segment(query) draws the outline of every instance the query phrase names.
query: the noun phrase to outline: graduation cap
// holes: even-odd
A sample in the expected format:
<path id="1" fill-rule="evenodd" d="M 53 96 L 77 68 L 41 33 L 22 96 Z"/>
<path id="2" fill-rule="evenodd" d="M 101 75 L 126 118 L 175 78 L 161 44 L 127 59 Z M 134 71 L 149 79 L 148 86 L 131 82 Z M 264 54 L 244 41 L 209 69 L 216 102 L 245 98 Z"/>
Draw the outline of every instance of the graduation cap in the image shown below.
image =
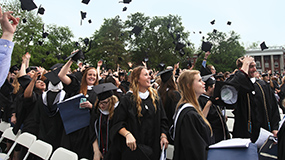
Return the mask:
<path id="1" fill-rule="evenodd" d="M 79 43 L 77 42 L 75 42 L 75 46 L 78 47 L 79 45 Z"/>
<path id="2" fill-rule="evenodd" d="M 52 71 L 45 74 L 44 75 L 52 84 L 53 85 L 55 86 L 61 81 L 59 77 L 58 76 L 59 71 L 60 73 L 61 67 L 59 67 L 55 70 L 52 70 Z"/>
<path id="3" fill-rule="evenodd" d="M 46 55 L 49 55 L 51 53 L 48 51 L 47 50 Z"/>
<path id="4" fill-rule="evenodd" d="M 83 50 L 78 50 L 78 51 L 72 54 L 65 59 L 66 60 L 70 59 L 70 58 L 74 61 L 78 61 L 80 59 L 84 59 L 85 57 L 82 51 Z"/>
<path id="5" fill-rule="evenodd" d="M 135 26 L 134 27 L 131 32 L 133 32 L 136 36 L 141 32 L 142 28 L 143 27 Z"/>
<path id="6" fill-rule="evenodd" d="M 114 90 L 119 89 L 112 83 L 103 83 L 98 85 L 97 85 L 93 87 L 93 89 L 97 95 L 99 100 L 104 100 L 110 97 L 114 94 L 113 91 Z"/>
<path id="7" fill-rule="evenodd" d="M 37 71 L 37 67 L 35 66 L 31 66 L 26 69 L 26 73 L 31 72 L 29 71 L 33 70 Z"/>
<path id="8" fill-rule="evenodd" d="M 124 7 L 122 11 L 126 11 L 127 9 L 127 7 Z"/>
<path id="9" fill-rule="evenodd" d="M 235 104 L 237 101 L 238 96 L 238 92 L 235 86 L 226 82 L 220 81 L 216 81 L 215 86 L 214 92 L 214 96 L 212 97 L 216 98 L 219 97 L 219 99 L 215 102 L 217 105 L 224 106 Z"/>
<path id="10" fill-rule="evenodd" d="M 202 34 L 202 31 L 199 31 L 199 34 Z"/>
<path id="11" fill-rule="evenodd" d="M 58 63 L 49 68 L 52 70 L 57 69 L 55 68 L 60 68 L 64 65 L 62 63 Z"/>
<path id="12" fill-rule="evenodd" d="M 43 32 L 42 37 L 45 38 L 50 34 L 46 32 Z"/>
<path id="13" fill-rule="evenodd" d="M 181 64 L 181 68 L 184 69 L 188 69 L 192 67 L 192 64 L 190 59 L 186 59 L 182 61 Z"/>
<path id="14" fill-rule="evenodd" d="M 213 73 L 211 71 L 208 67 L 204 67 L 202 64 L 201 67 L 199 71 L 200 71 L 201 76 L 205 76 Z"/>
<path id="15" fill-rule="evenodd" d="M 153 151 L 152 148 L 142 144 L 137 144 L 137 149 L 133 151 L 132 151 L 129 149 L 125 152 L 122 154 L 122 158 L 126 159 L 127 156 L 128 158 L 128 159 L 145 160 L 150 160 L 150 158 L 148 158 L 152 155 Z"/>
<path id="16" fill-rule="evenodd" d="M 23 18 L 22 21 L 24 23 L 28 22 L 27 21 L 26 18 Z"/>
<path id="17" fill-rule="evenodd" d="M 24 75 L 18 78 L 19 85 L 20 84 L 21 85 L 24 90 L 25 90 L 27 86 L 28 86 L 31 81 L 32 80 L 30 76 L 26 75 Z"/>
<path id="18" fill-rule="evenodd" d="M 86 38 L 83 40 L 85 45 L 87 46 L 89 44 L 89 40 L 90 39 Z"/>
<path id="19" fill-rule="evenodd" d="M 16 66 L 18 65 L 14 65 L 12 67 L 11 65 L 9 72 L 11 73 L 15 73 L 13 72 L 19 70 L 20 69 Z"/>
<path id="20" fill-rule="evenodd" d="M 45 11 L 45 10 L 42 6 L 41 8 L 41 4 L 38 10 L 37 14 L 39 14 L 43 15 Z"/>
<path id="21" fill-rule="evenodd" d="M 157 76 L 160 76 L 162 81 L 162 82 L 166 83 L 173 75 L 173 69 L 168 69 L 170 70 L 165 70 L 158 73 Z"/>
<path id="22" fill-rule="evenodd" d="M 21 2 L 21 6 L 22 10 L 25 10 L 30 11 L 37 8 L 36 4 L 32 1 L 34 0 L 20 0 Z"/>
<path id="23" fill-rule="evenodd" d="M 262 42 L 260 45 L 262 51 L 266 49 L 268 49 L 268 48 L 265 43 L 266 42 Z"/>
<path id="24" fill-rule="evenodd" d="M 119 62 L 120 61 L 123 61 L 122 57 L 118 57 Z"/>
<path id="25" fill-rule="evenodd" d="M 92 22 L 91 18 L 90 20 L 89 18 L 88 23 L 91 24 Z"/>
<path id="26" fill-rule="evenodd" d="M 179 53 L 182 58 L 185 54 L 184 49 L 180 49 L 179 52 Z"/>
<path id="27" fill-rule="evenodd" d="M 210 22 L 213 26 L 215 24 L 215 20 L 213 20 Z"/>
<path id="28" fill-rule="evenodd" d="M 262 74 L 262 77 L 269 76 L 267 75 L 269 74 L 266 73 Z"/>
<path id="29" fill-rule="evenodd" d="M 42 63 L 46 62 L 45 61 L 45 58 L 42 58 Z"/>
<path id="30" fill-rule="evenodd" d="M 148 62 L 149 58 L 144 58 L 144 62 Z"/>
<path id="31" fill-rule="evenodd" d="M 80 25 L 82 25 L 82 19 L 83 21 L 86 17 L 87 13 L 82 11 L 80 11 L 81 16 L 81 20 Z"/>
<path id="32" fill-rule="evenodd" d="M 233 22 L 229 21 L 228 20 L 227 25 L 231 25 L 231 23 Z"/>
<path id="33" fill-rule="evenodd" d="M 38 43 L 41 47 L 43 43 L 43 41 L 38 41 Z"/>
<path id="34" fill-rule="evenodd" d="M 165 64 L 164 63 L 160 63 L 158 66 L 160 69 L 160 71 L 164 70 L 165 66 Z"/>
<path id="35" fill-rule="evenodd" d="M 216 83 L 214 82 L 216 82 L 214 78 L 211 77 L 215 74 L 210 74 L 208 75 L 202 76 L 202 81 L 205 82 L 205 86 L 206 88 L 211 85 L 214 84 Z"/>
<path id="36" fill-rule="evenodd" d="M 87 4 L 91 1 L 89 0 L 82 0 L 82 4 L 83 3 L 87 5 L 89 5 Z"/>
<path id="37" fill-rule="evenodd" d="M 129 3 L 133 0 L 122 0 L 124 1 L 120 1 L 120 3 L 130 4 Z"/>
<path id="38" fill-rule="evenodd" d="M 178 42 L 175 47 L 175 50 L 179 51 L 179 50 L 183 49 L 186 45 L 180 42 Z"/>
<path id="39" fill-rule="evenodd" d="M 217 33 L 217 30 L 215 29 L 213 29 L 213 33 Z"/>
<path id="40" fill-rule="evenodd" d="M 211 51 L 212 45 L 212 43 L 208 41 L 207 42 L 203 41 L 202 44 L 202 51 L 208 52 L 206 51 Z"/>

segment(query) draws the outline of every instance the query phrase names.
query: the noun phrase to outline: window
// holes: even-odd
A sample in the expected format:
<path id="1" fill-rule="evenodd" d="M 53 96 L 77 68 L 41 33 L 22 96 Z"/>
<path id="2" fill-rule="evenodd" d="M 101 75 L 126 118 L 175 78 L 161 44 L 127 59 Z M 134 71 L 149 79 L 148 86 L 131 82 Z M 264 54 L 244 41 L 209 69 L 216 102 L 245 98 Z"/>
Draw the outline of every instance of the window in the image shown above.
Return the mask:
<path id="1" fill-rule="evenodd" d="M 274 63 L 275 68 L 279 68 L 279 63 L 277 62 Z"/>
<path id="2" fill-rule="evenodd" d="M 261 66 L 260 61 L 256 61 L 256 68 L 261 68 Z"/>
<path id="3" fill-rule="evenodd" d="M 265 64 L 265 68 L 269 68 L 269 63 L 267 61 Z"/>

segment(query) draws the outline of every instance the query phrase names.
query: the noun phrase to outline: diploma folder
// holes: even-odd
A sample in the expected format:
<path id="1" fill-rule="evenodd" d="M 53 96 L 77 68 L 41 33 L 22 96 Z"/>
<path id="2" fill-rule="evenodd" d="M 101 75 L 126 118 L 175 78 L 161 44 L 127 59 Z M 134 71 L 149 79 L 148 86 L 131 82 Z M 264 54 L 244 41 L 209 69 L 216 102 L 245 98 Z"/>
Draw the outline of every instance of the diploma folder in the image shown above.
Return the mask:
<path id="1" fill-rule="evenodd" d="M 85 127 L 89 125 L 90 121 L 90 112 L 88 108 L 79 108 L 81 98 L 87 98 L 82 94 L 78 94 L 65 100 L 57 104 L 59 108 L 59 110 L 62 120 L 66 134 L 69 134 L 80 129 Z"/>

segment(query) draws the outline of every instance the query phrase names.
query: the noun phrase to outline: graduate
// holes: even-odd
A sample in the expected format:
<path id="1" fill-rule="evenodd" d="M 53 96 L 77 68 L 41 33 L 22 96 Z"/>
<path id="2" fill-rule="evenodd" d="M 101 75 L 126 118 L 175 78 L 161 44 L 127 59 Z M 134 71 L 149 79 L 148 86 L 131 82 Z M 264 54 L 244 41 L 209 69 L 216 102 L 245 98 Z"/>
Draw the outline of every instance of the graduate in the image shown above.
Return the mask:
<path id="1" fill-rule="evenodd" d="M 155 89 L 151 88 L 150 77 L 148 71 L 145 67 L 141 66 L 135 68 L 131 74 L 131 86 L 130 88 L 131 92 L 129 92 L 125 95 L 121 97 L 120 104 L 115 110 L 113 121 L 113 126 L 111 130 L 111 143 L 116 146 L 116 151 L 114 152 L 110 150 L 112 155 L 111 159 L 118 160 L 146 159 L 155 160 L 159 159 L 161 150 L 164 145 L 166 149 L 168 144 L 167 135 L 168 126 L 167 123 L 167 118 L 160 99 Z"/>
<path id="2" fill-rule="evenodd" d="M 168 127 L 170 128 L 173 124 L 173 116 L 175 112 L 176 106 L 181 97 L 178 91 L 177 92 L 177 87 L 174 81 L 173 73 L 173 69 L 169 69 L 169 70 L 162 71 L 157 74 L 158 77 L 160 75 L 162 81 L 161 82 L 158 91 L 162 100 L 162 101 L 166 115 L 168 119 Z M 173 145 L 174 143 L 169 136 L 169 133 L 168 136 L 169 143 Z"/>
<path id="3" fill-rule="evenodd" d="M 96 69 L 94 67 L 90 67 L 84 70 L 82 77 L 79 81 L 79 75 L 83 73 L 78 73 L 78 75 L 70 74 L 68 74 L 71 64 L 72 66 L 73 61 L 77 61 L 81 57 L 83 53 L 79 51 L 75 51 L 71 56 L 67 63 L 63 66 L 58 75 L 60 79 L 63 83 L 65 85 L 64 88 L 68 97 L 73 96 L 81 92 L 86 98 L 86 102 L 80 103 L 80 108 L 87 108 L 91 110 L 94 106 L 93 105 L 97 99 L 97 95 L 93 89 L 94 86 L 98 84 L 98 78 Z M 63 133 L 62 142 L 62 146 L 72 151 L 77 153 L 79 158 L 85 158 L 90 159 L 93 157 L 93 153 L 92 144 L 89 140 L 90 140 L 89 133 L 89 126 L 82 128 L 69 134 Z"/>
<path id="4" fill-rule="evenodd" d="M 94 89 L 98 97 L 97 101 L 95 103 L 95 107 L 92 111 L 91 123 L 90 124 L 91 136 L 91 140 L 93 143 L 93 148 L 94 154 L 93 159 L 95 160 L 99 160 L 104 158 L 107 156 L 110 146 L 110 130 L 113 124 L 113 120 L 114 110 L 118 105 L 119 103 L 118 99 L 114 94 L 114 90 L 116 91 L 117 87 L 111 83 L 104 83 L 98 85 L 94 87 Z"/>
<path id="5" fill-rule="evenodd" d="M 198 98 L 201 94 L 205 93 L 205 83 L 203 82 L 198 70 L 187 70 L 182 73 L 178 79 L 178 86 L 182 97 L 181 98 L 177 105 L 177 111 L 175 115 L 174 122 L 174 129 L 172 133 L 172 137 L 174 138 L 174 153 L 173 160 L 191 159 L 192 160 L 207 160 L 207 147 L 213 143 L 213 132 L 210 124 L 204 116 L 202 112 L 198 102 Z"/>

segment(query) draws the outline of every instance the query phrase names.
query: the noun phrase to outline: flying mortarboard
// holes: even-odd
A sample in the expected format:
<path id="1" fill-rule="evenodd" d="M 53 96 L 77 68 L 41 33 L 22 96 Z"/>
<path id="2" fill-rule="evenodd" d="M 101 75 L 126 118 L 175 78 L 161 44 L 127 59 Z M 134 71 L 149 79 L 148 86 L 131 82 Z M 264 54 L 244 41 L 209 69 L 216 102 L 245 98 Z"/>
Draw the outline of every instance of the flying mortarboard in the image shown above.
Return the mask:
<path id="1" fill-rule="evenodd" d="M 132 31 L 136 36 L 141 32 L 142 28 L 143 27 L 135 26 L 134 27 L 132 30 Z"/>
<path id="2" fill-rule="evenodd" d="M 260 45 L 262 51 L 266 49 L 268 49 L 268 48 L 265 43 L 266 42 L 262 42 Z"/>
<path id="3" fill-rule="evenodd" d="M 24 23 L 28 22 L 27 21 L 26 18 L 23 18 L 22 21 Z"/>
<path id="4" fill-rule="evenodd" d="M 30 11 L 37 8 L 36 4 L 32 1 L 34 0 L 20 0 L 21 2 L 21 6 L 22 10 L 25 10 Z"/>
<path id="5" fill-rule="evenodd" d="M 56 68 L 58 69 L 52 71 L 45 74 L 43 75 L 55 86 L 61 81 L 59 77 L 58 76 L 59 71 L 60 73 L 61 67 Z"/>
<path id="6" fill-rule="evenodd" d="M 149 58 L 144 58 L 144 62 L 148 62 Z"/>
<path id="7" fill-rule="evenodd" d="M 83 21 L 86 17 L 87 13 L 82 11 L 80 11 L 81 16 L 81 20 L 80 25 L 82 25 L 82 19 Z"/>
<path id="8" fill-rule="evenodd" d="M 92 21 L 91 18 L 90 20 L 89 18 L 88 23 L 90 23 L 91 25 Z"/>
<path id="9" fill-rule="evenodd" d="M 38 41 L 38 43 L 41 47 L 43 43 L 43 41 Z"/>
<path id="10" fill-rule="evenodd" d="M 27 85 L 28 86 L 31 81 L 32 80 L 30 76 L 26 75 L 24 75 L 18 78 L 19 85 L 20 84 L 24 90 L 25 88 L 26 90 Z"/>
<path id="11" fill-rule="evenodd" d="M 213 29 L 213 33 L 217 33 L 217 30 L 215 29 Z"/>
<path id="12" fill-rule="evenodd" d="M 162 81 L 162 82 L 166 83 L 173 75 L 173 69 L 168 69 L 170 70 L 165 70 L 158 73 L 157 76 L 160 76 Z"/>
<path id="13" fill-rule="evenodd" d="M 228 20 L 227 25 L 231 25 L 231 23 L 233 22 L 229 21 Z"/>
<path id="14" fill-rule="evenodd" d="M 89 40 L 90 39 L 86 38 L 83 40 L 85 45 L 87 46 L 89 44 Z"/>
<path id="15" fill-rule="evenodd" d="M 199 31 L 199 34 L 202 34 L 202 31 Z"/>
<path id="16" fill-rule="evenodd" d="M 202 81 L 205 82 L 205 86 L 207 87 L 213 84 L 215 84 L 215 82 L 214 78 L 211 77 L 215 74 L 210 74 L 208 75 L 202 76 Z"/>
<path id="17" fill-rule="evenodd" d="M 89 5 L 87 4 L 91 1 L 89 0 L 82 0 L 82 4 L 83 3 L 87 5 Z"/>
<path id="18" fill-rule="evenodd" d="M 60 68 L 64 65 L 62 63 L 58 63 L 49 68 L 52 70 L 59 68 Z"/>
<path id="19" fill-rule="evenodd" d="M 43 15 L 45 11 L 45 10 L 42 6 L 41 8 L 41 4 L 38 10 L 37 14 L 39 14 Z"/>
<path id="20" fill-rule="evenodd" d="M 82 51 L 83 50 L 78 50 L 78 51 L 72 54 L 65 59 L 66 60 L 70 59 L 70 58 L 74 61 L 78 61 L 80 59 L 84 59 L 85 57 Z"/>
<path id="21" fill-rule="evenodd" d="M 42 37 L 45 38 L 50 34 L 46 32 L 43 32 Z"/>
<path id="22" fill-rule="evenodd" d="M 118 57 L 119 62 L 120 61 L 123 61 L 122 57 Z"/>
<path id="23" fill-rule="evenodd" d="M 112 83 L 103 83 L 98 85 L 97 85 L 93 87 L 93 89 L 97 95 L 99 100 L 103 100 L 108 98 L 112 96 L 113 94 L 113 90 L 119 89 Z"/>
<path id="24" fill-rule="evenodd" d="M 11 73 L 15 73 L 13 72 L 20 69 L 16 66 L 18 65 L 15 65 L 11 66 L 9 72 Z"/>
<path id="25" fill-rule="evenodd" d="M 183 49 L 186 45 L 180 42 L 178 42 L 175 47 L 175 50 L 179 51 L 179 50 Z"/>
<path id="26" fill-rule="evenodd" d="M 120 1 L 119 3 L 123 3 L 128 4 L 133 0 L 122 0 L 124 1 Z"/>
<path id="27" fill-rule="evenodd" d="M 45 58 L 42 58 L 42 63 L 46 62 L 45 61 Z"/>
<path id="28" fill-rule="evenodd" d="M 127 7 L 124 7 L 122 11 L 126 11 L 127 9 Z"/>
<path id="29" fill-rule="evenodd" d="M 225 106 L 235 104 L 237 101 L 238 96 L 238 92 L 235 86 L 232 85 L 226 82 L 220 81 L 216 81 L 215 85 L 214 94 L 214 98 L 218 97 L 220 98 L 216 101 L 216 105 L 217 104 L 221 106 Z"/>
<path id="30" fill-rule="evenodd" d="M 213 26 L 215 24 L 215 20 L 213 20 L 210 22 Z"/>
<path id="31" fill-rule="evenodd" d="M 164 70 L 165 66 L 165 64 L 164 63 L 160 63 L 158 66 L 160 69 L 160 71 Z"/>
<path id="32" fill-rule="evenodd" d="M 211 51 L 212 45 L 212 43 L 208 41 L 206 42 L 203 41 L 202 44 L 202 51 L 208 52 L 206 51 Z"/>

